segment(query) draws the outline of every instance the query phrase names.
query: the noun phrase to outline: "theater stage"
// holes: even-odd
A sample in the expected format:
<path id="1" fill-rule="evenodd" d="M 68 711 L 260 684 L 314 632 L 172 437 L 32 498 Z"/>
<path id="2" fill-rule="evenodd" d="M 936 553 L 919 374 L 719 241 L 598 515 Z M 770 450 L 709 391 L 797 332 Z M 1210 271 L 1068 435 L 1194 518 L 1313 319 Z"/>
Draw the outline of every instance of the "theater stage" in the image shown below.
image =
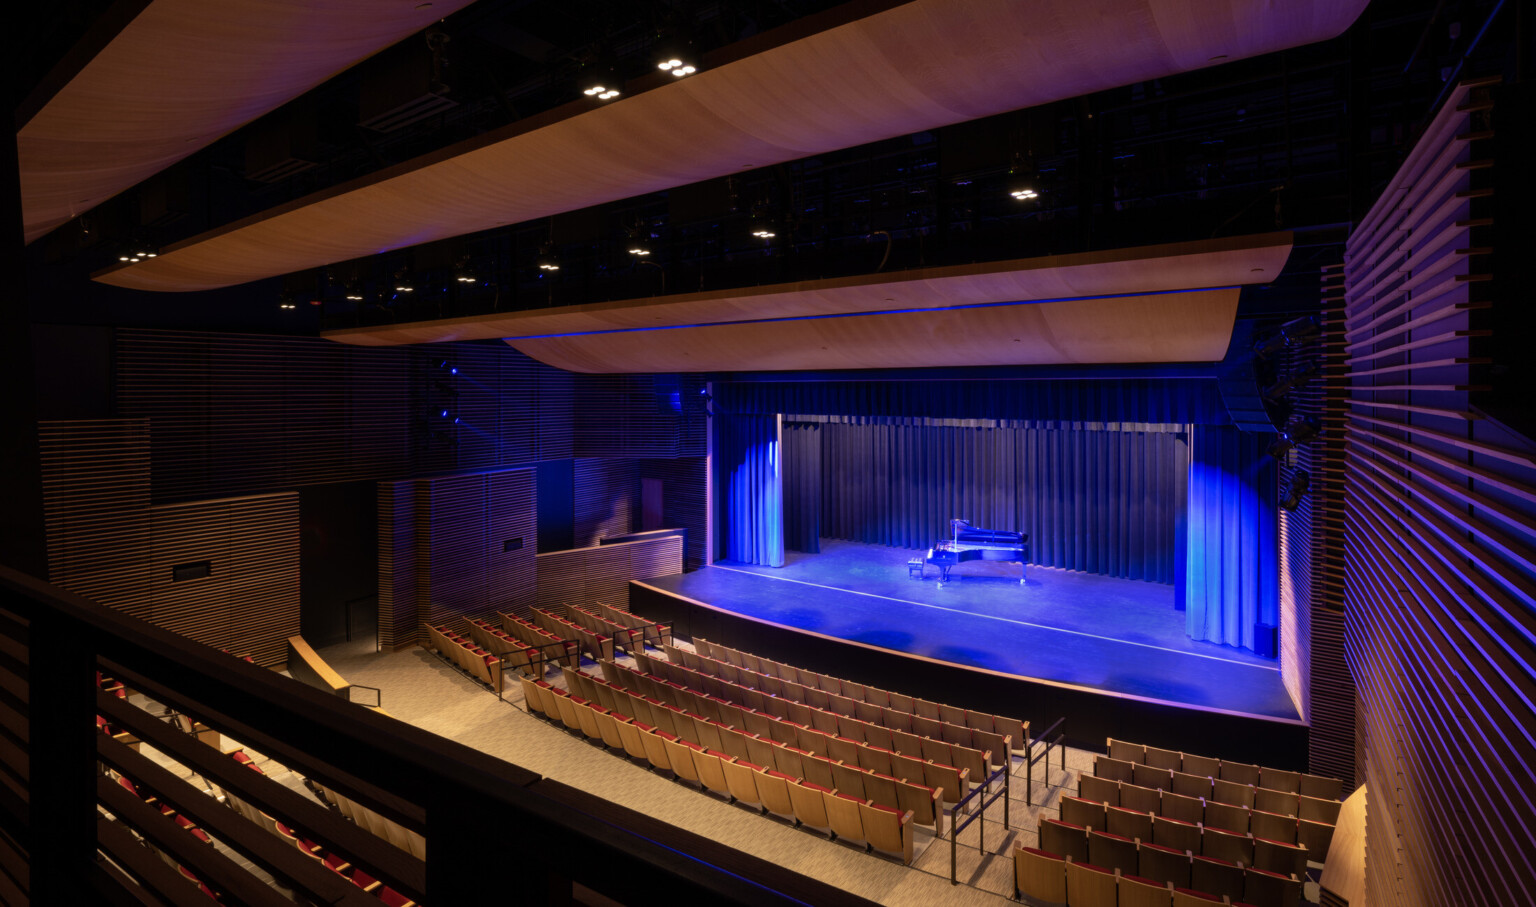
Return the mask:
<path id="1" fill-rule="evenodd" d="M 930 565 L 923 580 L 909 577 L 907 560 L 923 552 L 823 539 L 820 555 L 789 552 L 785 568 L 767 568 L 725 561 L 692 573 L 632 583 L 631 606 L 638 613 L 672 621 L 682 637 L 700 636 L 790 663 L 962 706 L 1031 719 L 1036 733 L 1063 715 L 1069 741 L 1098 748 L 1108 735 L 1192 751 L 1269 764 L 1301 764 L 1305 758 L 1305 730 L 1281 681 L 1278 661 L 1226 646 L 1190 640 L 1184 632 L 1184 612 L 1174 609 L 1171 586 L 1031 566 L 1021 587 L 1018 564 L 970 562 L 956 568 L 944 584 Z"/>

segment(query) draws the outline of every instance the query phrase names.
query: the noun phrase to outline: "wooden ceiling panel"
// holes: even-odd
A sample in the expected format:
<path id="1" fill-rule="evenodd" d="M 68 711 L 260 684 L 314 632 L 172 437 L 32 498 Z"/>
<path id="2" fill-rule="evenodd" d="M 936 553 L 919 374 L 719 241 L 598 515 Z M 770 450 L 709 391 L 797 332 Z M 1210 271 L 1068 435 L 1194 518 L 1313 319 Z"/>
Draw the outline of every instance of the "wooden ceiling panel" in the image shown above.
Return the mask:
<path id="1" fill-rule="evenodd" d="M 95 278 L 113 285 L 155 291 L 191 291 L 225 286 L 555 214 L 749 169 L 1064 98 L 1333 37 L 1355 20 L 1367 0 L 1301 0 L 1275 5 L 1250 0 L 917 0 L 732 60 L 739 51 L 725 47 L 696 75 L 632 94 L 607 106 L 573 104 L 161 250 L 158 258 L 102 271 Z"/>
<path id="2" fill-rule="evenodd" d="M 837 317 L 711 325 L 654 331 L 642 329 L 606 333 L 507 339 L 508 343 L 528 356 L 569 371 L 592 373 L 746 371 L 769 371 L 1120 363 L 1207 362 L 1222 359 L 1229 343 L 1240 291 L 1237 287 L 1209 290 L 932 311 L 860 314 Z"/>
<path id="3" fill-rule="evenodd" d="M 51 97 L 29 99 L 17 137 L 26 240 L 31 241 L 392 44 L 469 4 L 470 0 L 328 0 L 324 3 L 277 0 L 153 0 Z"/>
<path id="4" fill-rule="evenodd" d="M 914 309 L 944 309 L 972 305 L 1235 286 L 1271 281 L 1281 273 L 1291 249 L 1292 234 L 1277 233 L 927 269 L 701 293 L 696 293 L 404 324 L 334 330 L 324 334 L 329 339 L 357 345 L 383 345 L 519 337 L 796 318 Z"/>

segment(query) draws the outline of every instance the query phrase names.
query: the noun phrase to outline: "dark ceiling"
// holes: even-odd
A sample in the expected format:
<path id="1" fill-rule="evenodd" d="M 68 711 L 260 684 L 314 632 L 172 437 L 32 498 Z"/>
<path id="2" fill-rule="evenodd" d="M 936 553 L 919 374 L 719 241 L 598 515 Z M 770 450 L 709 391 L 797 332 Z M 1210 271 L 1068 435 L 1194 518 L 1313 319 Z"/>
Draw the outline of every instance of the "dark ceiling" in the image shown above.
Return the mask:
<path id="1" fill-rule="evenodd" d="M 701 51 L 723 46 L 834 6 L 814 0 L 733 3 L 484 0 L 348 71 L 36 242 L 27 250 L 35 320 L 313 333 L 320 328 L 399 321 L 1092 250 L 1286 229 L 1297 231 L 1297 250 L 1278 284 L 1244 294 L 1247 312 L 1281 314 L 1314 301 L 1319 267 L 1337 261 L 1348 223 L 1362 214 L 1452 80 L 1495 72 L 1516 75 L 1515 10 L 1496 0 L 1373 2 L 1353 29 L 1333 41 L 859 147 L 257 284 L 172 297 L 102 287 L 85 279 L 132 241 L 158 247 L 568 103 L 584 74 L 611 66 L 623 77 L 640 75 L 663 42 L 685 38 Z M 37 12 L 19 64 L 22 87 L 34 84 L 96 20 L 123 14 L 120 5 L 68 1 Z M 1028 179 L 1040 197 L 1020 203 L 1006 191 L 1018 179 Z M 750 223 L 767 219 L 778 235 L 769 242 L 751 236 Z M 536 268 L 541 252 L 559 257 L 559 273 Z M 392 289 L 402 273 L 418 288 L 407 296 Z M 628 253 L 638 239 L 651 248 L 644 260 Z M 347 285 L 363 290 L 361 303 L 345 300 Z M 465 264 L 474 282 L 456 281 Z"/>

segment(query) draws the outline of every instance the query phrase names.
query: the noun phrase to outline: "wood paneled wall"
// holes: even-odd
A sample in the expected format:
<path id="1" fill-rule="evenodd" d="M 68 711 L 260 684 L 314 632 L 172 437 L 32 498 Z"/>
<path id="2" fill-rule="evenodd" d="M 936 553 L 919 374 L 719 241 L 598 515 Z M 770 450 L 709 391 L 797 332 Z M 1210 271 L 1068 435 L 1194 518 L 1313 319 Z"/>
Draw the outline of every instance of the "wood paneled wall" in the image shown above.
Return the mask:
<path id="1" fill-rule="evenodd" d="M 309 338 L 123 329 L 117 341 L 117 389 L 119 410 L 125 415 L 149 420 L 153 428 L 153 496 L 157 502 L 286 489 L 305 485 L 503 467 L 572 456 L 574 376 L 529 359 L 502 344 L 448 344 L 427 348 L 357 348 Z"/>
<path id="2" fill-rule="evenodd" d="M 709 529 L 708 512 L 707 461 L 703 455 L 662 459 L 643 459 L 639 462 L 640 478 L 661 479 L 664 494 L 662 519 L 665 526 L 686 528 L 688 532 L 684 553 L 684 570 L 696 570 L 705 565 Z"/>
<path id="3" fill-rule="evenodd" d="M 698 375 L 577 375 L 575 457 L 597 457 L 665 458 L 706 455 L 706 417 L 701 391 L 706 382 Z"/>
<path id="4" fill-rule="evenodd" d="M 680 536 L 660 538 L 543 553 L 537 557 L 538 581 L 537 602 L 540 607 L 557 607 L 564 604 L 585 605 L 600 602 L 627 610 L 629 606 L 629 581 L 682 572 L 683 546 Z"/>
<path id="5" fill-rule="evenodd" d="M 533 468 L 523 468 L 457 476 L 379 483 L 380 646 L 398 648 L 424 641 L 423 624 L 459 624 L 462 617 L 493 618 L 497 610 L 525 611 L 533 602 L 536 585 L 536 481 Z"/>
<path id="6" fill-rule="evenodd" d="M 299 543 L 297 494 L 282 493 L 154 506 L 150 505 L 150 429 L 142 418 L 41 422 L 40 431 L 52 582 L 104 604 L 209 645 L 252 658 L 269 667 L 284 661 L 284 639 L 299 632 Z M 173 567 L 207 561 L 207 576 L 176 580 Z"/>
<path id="7" fill-rule="evenodd" d="M 639 509 L 639 478 L 638 465 L 634 459 L 579 458 L 574 461 L 574 547 L 581 548 L 597 544 L 601 538 L 626 534 L 637 529 Z"/>
<path id="8" fill-rule="evenodd" d="M 1346 656 L 1358 689 L 1364 778 L 1368 786 L 1366 861 L 1368 896 L 1373 907 L 1432 904 L 1499 905 L 1536 902 L 1536 812 L 1527 793 L 1536 758 L 1536 642 L 1536 447 L 1483 417 L 1470 403 L 1483 350 L 1495 240 L 1506 268 L 1522 265 L 1525 251 L 1490 214 L 1494 167 L 1527 167 L 1525 160 L 1493 161 L 1489 150 L 1499 114 L 1490 82 L 1458 85 L 1346 246 L 1345 348 L 1349 370 L 1345 614 Z"/>

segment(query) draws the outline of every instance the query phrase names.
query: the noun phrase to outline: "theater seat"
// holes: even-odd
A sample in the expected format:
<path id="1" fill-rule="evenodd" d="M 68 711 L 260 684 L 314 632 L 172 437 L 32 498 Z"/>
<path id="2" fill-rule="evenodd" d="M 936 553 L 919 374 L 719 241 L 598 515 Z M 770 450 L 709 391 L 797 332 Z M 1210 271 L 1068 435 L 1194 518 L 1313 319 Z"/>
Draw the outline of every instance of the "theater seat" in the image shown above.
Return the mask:
<path id="1" fill-rule="evenodd" d="M 1117 907 L 1117 878 L 1115 873 L 1109 869 L 1088 863 L 1069 862 L 1066 867 L 1068 902 L 1072 907 Z"/>
<path id="2" fill-rule="evenodd" d="M 1014 854 L 1015 884 L 1017 890 L 1027 903 L 1056 905 L 1067 903 L 1066 870 L 1066 859 L 1059 855 L 1042 849 L 1015 847 Z"/>

